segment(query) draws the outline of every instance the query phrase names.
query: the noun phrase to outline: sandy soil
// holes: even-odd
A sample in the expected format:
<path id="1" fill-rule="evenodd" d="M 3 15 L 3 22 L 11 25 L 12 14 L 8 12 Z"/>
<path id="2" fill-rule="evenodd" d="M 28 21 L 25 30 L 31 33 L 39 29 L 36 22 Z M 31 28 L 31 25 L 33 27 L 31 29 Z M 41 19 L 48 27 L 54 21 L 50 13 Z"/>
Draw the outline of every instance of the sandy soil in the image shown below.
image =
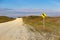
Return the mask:
<path id="1" fill-rule="evenodd" d="M 0 26 L 0 40 L 26 40 L 28 39 L 25 39 L 25 36 L 26 34 L 25 33 L 26 31 L 25 27 L 24 27 L 22 18 L 17 18 L 16 20 L 4 23 L 1 23 Z M 24 34 L 25 34 L 24 36 L 23 34 Z"/>

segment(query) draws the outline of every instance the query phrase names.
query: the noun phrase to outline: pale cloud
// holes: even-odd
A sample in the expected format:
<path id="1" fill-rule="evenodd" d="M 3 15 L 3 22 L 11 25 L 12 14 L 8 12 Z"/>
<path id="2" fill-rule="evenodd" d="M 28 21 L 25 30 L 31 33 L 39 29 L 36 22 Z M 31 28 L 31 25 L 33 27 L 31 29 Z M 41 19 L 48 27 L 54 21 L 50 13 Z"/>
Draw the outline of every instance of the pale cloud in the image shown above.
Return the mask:
<path id="1" fill-rule="evenodd" d="M 18 9 L 15 11 L 24 12 L 40 12 L 42 10 L 38 9 Z"/>
<path id="2" fill-rule="evenodd" d="M 35 15 L 39 15 L 39 17 L 42 12 L 46 12 L 48 16 L 55 16 L 53 15 L 58 16 L 60 16 L 60 11 L 53 10 L 49 9 L 20 9 L 18 10 L 13 10 L 7 11 L 9 10 L 3 11 L 5 10 L 0 11 L 0 15 L 4 15 L 13 17 L 24 16 Z"/>

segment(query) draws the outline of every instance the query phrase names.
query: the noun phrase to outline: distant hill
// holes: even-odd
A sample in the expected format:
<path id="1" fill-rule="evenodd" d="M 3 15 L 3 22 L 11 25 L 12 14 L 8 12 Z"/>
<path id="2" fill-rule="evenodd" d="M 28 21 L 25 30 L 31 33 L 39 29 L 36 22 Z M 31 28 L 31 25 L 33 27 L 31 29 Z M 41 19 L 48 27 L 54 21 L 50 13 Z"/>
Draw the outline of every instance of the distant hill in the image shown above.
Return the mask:
<path id="1" fill-rule="evenodd" d="M 13 18 L 5 16 L 0 16 L 0 23 L 11 21 L 15 19 L 16 18 Z"/>

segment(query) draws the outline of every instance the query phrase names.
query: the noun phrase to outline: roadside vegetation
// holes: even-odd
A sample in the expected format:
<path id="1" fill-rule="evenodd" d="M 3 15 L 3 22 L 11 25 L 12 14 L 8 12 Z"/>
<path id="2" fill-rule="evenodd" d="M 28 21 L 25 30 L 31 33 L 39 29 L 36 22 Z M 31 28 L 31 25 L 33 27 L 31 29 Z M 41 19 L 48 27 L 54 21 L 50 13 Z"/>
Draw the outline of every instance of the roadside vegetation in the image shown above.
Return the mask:
<path id="1" fill-rule="evenodd" d="M 56 35 L 55 38 L 56 36 L 55 40 L 60 40 L 60 17 L 46 17 L 45 20 L 45 29 L 43 26 L 43 20 L 42 22 L 43 18 L 42 20 L 41 16 L 26 16 L 28 17 L 23 17 L 23 20 L 25 24 L 28 24 L 34 27 L 37 31 L 42 32 L 49 33 L 48 37 L 50 38 L 49 35 L 54 34 L 51 36 Z"/>
<path id="2" fill-rule="evenodd" d="M 0 23 L 11 21 L 16 19 L 14 18 L 13 18 L 5 16 L 0 16 Z"/>
<path id="3" fill-rule="evenodd" d="M 45 20 L 45 29 L 43 26 L 43 20 L 42 22 L 43 19 L 39 16 L 26 16 L 28 17 L 23 17 L 24 23 L 34 26 L 37 30 L 48 32 L 50 32 L 57 31 L 55 32 L 60 31 L 60 17 L 46 17 Z"/>

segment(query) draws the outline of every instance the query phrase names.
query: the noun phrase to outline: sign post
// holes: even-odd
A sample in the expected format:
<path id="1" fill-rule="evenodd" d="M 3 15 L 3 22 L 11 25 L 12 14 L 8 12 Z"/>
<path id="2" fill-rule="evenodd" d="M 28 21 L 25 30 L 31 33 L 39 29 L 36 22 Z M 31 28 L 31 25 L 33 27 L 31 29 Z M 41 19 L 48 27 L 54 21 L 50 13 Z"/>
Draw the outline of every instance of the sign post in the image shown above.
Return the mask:
<path id="1" fill-rule="evenodd" d="M 45 30 L 45 23 L 46 13 L 42 13 L 41 17 L 43 18 L 43 27 Z"/>

